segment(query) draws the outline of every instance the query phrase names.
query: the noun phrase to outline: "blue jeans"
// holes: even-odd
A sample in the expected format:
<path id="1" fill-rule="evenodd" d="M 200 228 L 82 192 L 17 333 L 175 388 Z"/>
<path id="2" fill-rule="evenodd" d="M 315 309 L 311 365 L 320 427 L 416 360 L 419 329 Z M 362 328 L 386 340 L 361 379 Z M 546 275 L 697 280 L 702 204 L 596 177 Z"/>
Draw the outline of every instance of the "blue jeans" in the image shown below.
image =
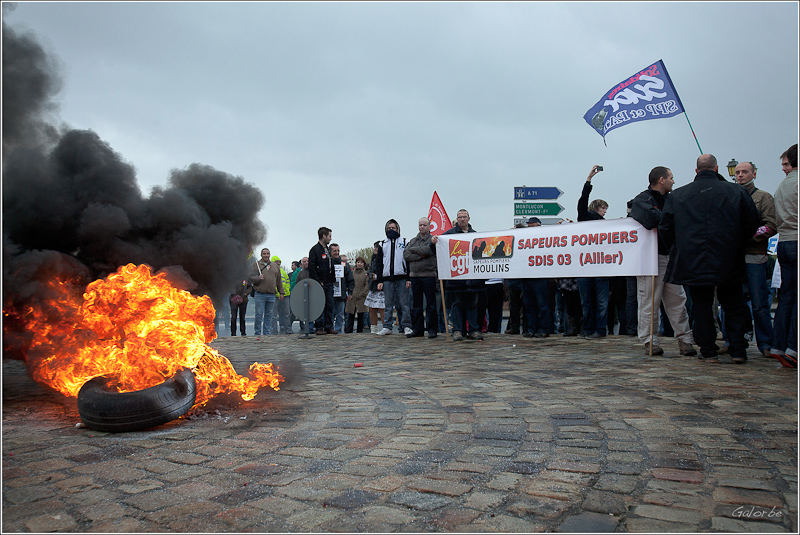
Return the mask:
<path id="1" fill-rule="evenodd" d="M 275 294 L 265 293 L 256 291 L 254 296 L 255 304 L 255 314 L 254 335 L 262 335 L 262 324 L 263 326 L 263 335 L 269 335 L 271 331 L 273 311 L 276 298 Z"/>
<path id="2" fill-rule="evenodd" d="M 751 309 L 757 346 L 761 353 L 767 348 L 772 347 L 773 330 L 768 302 L 768 294 L 766 278 L 767 276 L 767 262 L 760 264 L 746 264 L 747 283 L 747 287 L 750 297 Z"/>
<path id="3" fill-rule="evenodd" d="M 447 291 L 446 298 L 452 299 L 451 314 L 451 318 L 453 326 L 453 332 L 458 331 L 466 334 L 464 322 L 466 321 L 469 325 L 467 326 L 468 332 L 479 331 L 480 327 L 477 320 L 478 291 Z"/>
<path id="4" fill-rule="evenodd" d="M 398 312 L 401 333 L 407 328 L 411 328 L 411 320 L 409 306 L 409 291 L 406 287 L 407 278 L 394 281 L 383 281 L 383 289 L 385 297 L 384 327 L 392 331 L 393 325 L 393 308 L 397 308 Z"/>
<path id="5" fill-rule="evenodd" d="M 775 314 L 773 340 L 774 348 L 784 353 L 787 349 L 797 352 L 797 310 L 798 306 L 797 295 L 797 241 L 788 241 L 784 242 L 778 241 L 777 256 L 781 271 L 781 286 L 778 306 Z"/>
<path id="6" fill-rule="evenodd" d="M 344 312 L 346 305 L 346 298 L 334 297 L 333 306 L 334 328 L 338 333 L 342 333 L 344 329 Z"/>
<path id="7" fill-rule="evenodd" d="M 582 306 L 583 316 L 583 331 L 586 336 L 596 332 L 602 336 L 607 335 L 607 318 L 609 294 L 609 282 L 608 278 L 600 277 L 594 277 L 590 278 L 577 278 Z"/>
<path id="8" fill-rule="evenodd" d="M 549 305 L 548 294 L 548 279 L 529 279 L 522 279 L 522 295 L 528 320 L 528 332 L 536 333 L 553 334 L 553 326 L 552 313 Z"/>

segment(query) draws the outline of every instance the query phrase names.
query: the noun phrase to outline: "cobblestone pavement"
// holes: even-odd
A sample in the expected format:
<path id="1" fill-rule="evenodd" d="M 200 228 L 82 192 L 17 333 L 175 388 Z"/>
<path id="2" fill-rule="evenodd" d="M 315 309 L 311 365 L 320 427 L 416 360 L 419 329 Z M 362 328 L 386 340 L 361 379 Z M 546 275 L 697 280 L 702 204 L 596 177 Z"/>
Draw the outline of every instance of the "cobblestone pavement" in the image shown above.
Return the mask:
<path id="1" fill-rule="evenodd" d="M 746 365 L 704 363 L 692 357 L 679 357 L 675 340 L 664 340 L 665 357 L 648 357 L 632 337 L 610 336 L 597 342 L 559 336 L 541 339 L 495 334 L 480 342 L 354 334 L 305 339 L 289 336 L 224 338 L 213 343 L 243 374 L 251 362 L 300 362 L 304 370 L 279 392 L 266 391 L 238 406 L 220 399 L 191 416 L 144 432 L 109 434 L 79 428 L 76 402 L 28 380 L 21 362 L 3 360 L 2 527 L 4 532 L 86 531 L 291 532 L 531 532 L 554 531 L 581 532 L 797 532 L 797 374 L 752 351 Z"/>

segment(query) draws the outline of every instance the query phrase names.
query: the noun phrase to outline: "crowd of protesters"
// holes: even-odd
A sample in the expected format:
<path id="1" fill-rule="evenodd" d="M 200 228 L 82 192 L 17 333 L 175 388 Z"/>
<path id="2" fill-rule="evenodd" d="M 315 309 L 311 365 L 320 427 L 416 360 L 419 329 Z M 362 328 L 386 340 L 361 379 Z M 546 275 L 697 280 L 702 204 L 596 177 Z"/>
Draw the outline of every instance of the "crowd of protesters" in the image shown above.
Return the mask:
<path id="1" fill-rule="evenodd" d="M 419 218 L 417 235 L 409 239 L 402 237 L 399 222 L 389 218 L 384 227 L 385 238 L 374 242 L 372 258 L 357 257 L 351 264 L 332 240 L 332 229 L 320 227 L 317 244 L 287 272 L 266 247 L 230 296 L 232 337 L 236 335 L 237 315 L 240 335 L 246 335 L 244 316 L 249 296 L 255 303 L 254 335 L 292 334 L 293 317 L 288 300 L 297 283 L 308 277 L 321 284 L 325 297 L 324 312 L 314 321 L 299 327 L 317 335 L 367 332 L 382 336 L 393 334 L 395 325 L 407 337 L 436 337 L 450 328 L 453 340 L 483 340 L 483 332 L 501 333 L 504 302 L 508 302 L 509 317 L 504 333 L 542 339 L 557 334 L 595 340 L 614 333 L 638 337 L 647 355 L 664 355 L 658 335 L 676 337 L 680 354 L 719 362 L 719 355 L 729 354 L 731 363 L 746 363 L 748 342 L 754 342 L 763 356 L 777 359 L 784 367 L 797 367 L 797 147 L 796 143 L 779 157 L 786 177 L 773 195 L 755 187 L 756 167 L 751 161 L 736 166 L 734 183 L 719 175 L 717 161 L 710 153 L 698 157 L 695 180 L 673 191 L 674 180 L 672 170 L 658 165 L 649 174 L 647 188 L 628 202 L 628 215 L 647 229 L 658 229 L 658 276 L 553 278 L 444 280 L 445 315 L 436 263 L 437 236 L 431 234 L 428 217 Z M 609 204 L 601 199 L 589 200 L 593 179 L 603 167 L 592 166 L 577 204 L 578 221 L 603 220 Z M 467 209 L 461 209 L 446 235 L 474 232 Z M 778 233 L 777 261 L 766 251 L 769 238 Z M 532 217 L 516 228 L 541 226 L 539 218 Z M 780 288 L 774 321 L 771 312 L 776 286 Z"/>

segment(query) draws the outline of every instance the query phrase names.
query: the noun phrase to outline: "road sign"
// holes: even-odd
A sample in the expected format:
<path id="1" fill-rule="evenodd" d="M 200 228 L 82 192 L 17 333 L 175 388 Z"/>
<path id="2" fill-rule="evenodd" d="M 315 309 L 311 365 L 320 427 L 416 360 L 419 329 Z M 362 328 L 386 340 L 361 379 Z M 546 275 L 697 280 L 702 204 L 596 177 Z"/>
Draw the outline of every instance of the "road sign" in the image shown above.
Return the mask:
<path id="1" fill-rule="evenodd" d="M 556 202 L 529 202 L 527 203 L 515 203 L 515 216 L 523 215 L 530 216 L 556 216 L 565 208 Z"/>
<path id="2" fill-rule="evenodd" d="M 554 200 L 559 198 L 563 193 L 563 191 L 556 187 L 514 187 L 514 196 L 515 200 Z"/>

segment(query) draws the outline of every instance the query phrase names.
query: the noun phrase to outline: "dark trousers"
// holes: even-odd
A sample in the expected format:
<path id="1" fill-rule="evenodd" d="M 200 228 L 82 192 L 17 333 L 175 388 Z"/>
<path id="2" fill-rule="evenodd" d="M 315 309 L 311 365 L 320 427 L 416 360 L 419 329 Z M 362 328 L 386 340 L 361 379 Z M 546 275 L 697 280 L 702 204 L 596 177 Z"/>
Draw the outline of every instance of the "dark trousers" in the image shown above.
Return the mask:
<path id="1" fill-rule="evenodd" d="M 777 254 L 781 272 L 781 284 L 779 301 L 774 320 L 774 338 L 773 342 L 774 348 L 784 353 L 787 349 L 796 352 L 798 348 L 797 323 L 798 302 L 797 297 L 797 241 L 790 241 L 782 242 L 778 241 Z"/>
<path id="2" fill-rule="evenodd" d="M 730 341 L 729 355 L 733 358 L 746 358 L 747 342 L 744 337 L 749 327 L 750 315 L 745 303 L 742 284 L 736 283 L 716 287 L 716 293 L 718 301 L 725 311 L 725 325 Z M 699 345 L 702 356 L 708 358 L 717 356 L 716 331 L 714 317 L 714 286 L 697 286 L 691 285 L 690 289 L 692 297 L 692 308 L 694 323 L 692 331 L 695 342 Z"/>
<path id="3" fill-rule="evenodd" d="M 324 311 L 315 322 L 315 330 L 333 330 L 333 321 L 334 283 L 330 282 L 322 284 L 322 287 L 326 298 Z"/>
<path id="4" fill-rule="evenodd" d="M 523 320 L 522 279 L 508 279 L 509 305 L 509 319 L 507 327 L 507 332 L 514 332 L 518 334 L 522 332 Z"/>
<path id="5" fill-rule="evenodd" d="M 362 333 L 366 319 L 368 313 L 364 312 L 365 313 L 358 313 L 346 314 L 345 327 L 344 333 L 353 333 L 354 323 L 356 324 L 356 333 Z"/>
<path id="6" fill-rule="evenodd" d="M 231 336 L 236 336 L 236 331 L 237 315 L 239 316 L 240 334 L 244 336 L 246 335 L 245 318 L 248 302 L 245 300 L 237 306 L 230 302 L 231 316 Z"/>
<path id="7" fill-rule="evenodd" d="M 487 332 L 496 333 L 500 333 L 501 329 L 503 309 L 503 303 L 505 299 L 505 291 L 502 283 L 486 284 L 487 297 L 488 323 Z"/>
<path id="8" fill-rule="evenodd" d="M 436 309 L 436 285 L 437 281 L 436 277 L 415 277 L 410 279 L 411 281 L 412 300 L 411 317 L 411 328 L 415 335 L 421 335 L 425 329 L 425 321 L 427 318 L 427 331 L 430 333 L 438 333 L 438 313 Z M 424 307 L 425 313 L 423 318 L 423 309 Z"/>
<path id="9" fill-rule="evenodd" d="M 479 326 L 477 322 L 477 314 L 478 292 L 458 290 L 459 291 L 447 291 L 447 298 L 452 299 L 452 304 L 450 313 L 453 326 L 453 331 L 459 331 L 463 333 L 473 332 L 479 330 Z"/>
<path id="10" fill-rule="evenodd" d="M 582 327 L 582 311 L 580 295 L 579 291 L 565 290 L 560 290 L 561 295 L 565 305 L 568 323 L 565 330 L 565 333 L 574 334 L 580 334 Z"/>
<path id="11" fill-rule="evenodd" d="M 609 280 L 605 277 L 597 277 L 583 278 L 579 277 L 577 280 L 579 288 L 583 315 L 583 331 L 586 336 L 596 332 L 602 336 L 605 336 L 607 332 L 607 322 L 609 291 Z"/>
<path id="12" fill-rule="evenodd" d="M 528 332 L 550 334 L 554 333 L 552 317 L 552 313 L 550 308 L 547 279 L 523 279 L 522 286 L 522 294 L 528 321 Z"/>

